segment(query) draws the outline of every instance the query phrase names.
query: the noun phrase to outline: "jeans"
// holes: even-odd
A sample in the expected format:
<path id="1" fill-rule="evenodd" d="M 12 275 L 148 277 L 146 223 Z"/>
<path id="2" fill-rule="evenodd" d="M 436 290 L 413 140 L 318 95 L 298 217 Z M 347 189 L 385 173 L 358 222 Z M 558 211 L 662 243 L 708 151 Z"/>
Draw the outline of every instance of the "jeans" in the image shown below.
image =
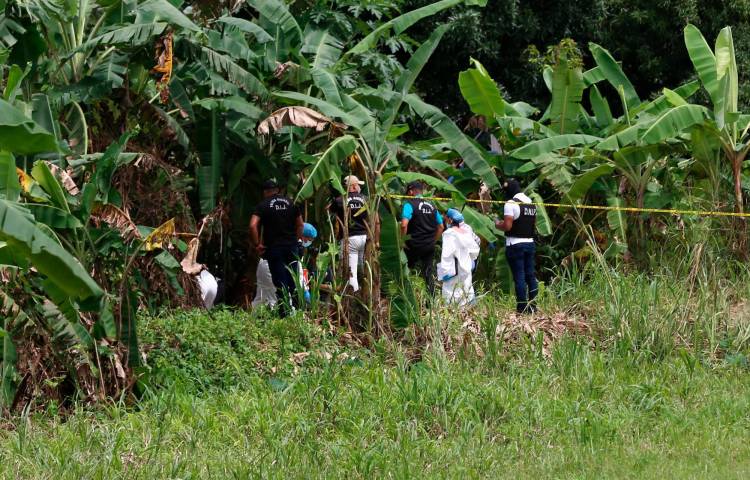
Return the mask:
<path id="1" fill-rule="evenodd" d="M 408 262 L 408 266 L 410 270 L 416 269 L 420 272 L 426 284 L 428 292 L 431 297 L 434 295 L 435 283 L 434 265 L 435 245 L 421 247 L 411 246 L 405 250 Z"/>
<path id="2" fill-rule="evenodd" d="M 359 264 L 364 265 L 364 256 L 367 239 L 367 235 L 356 235 L 348 237 L 348 245 L 346 245 L 342 239 L 342 252 L 348 256 L 348 261 L 350 272 L 349 284 L 352 288 L 353 292 L 357 292 L 360 288 L 359 286 L 357 273 Z"/>
<path id="3" fill-rule="evenodd" d="M 531 242 L 506 246 L 505 254 L 513 276 L 517 303 L 517 312 L 522 313 L 535 310 L 534 300 L 538 292 L 538 284 L 535 275 L 535 244 Z"/>
<path id="4" fill-rule="evenodd" d="M 294 293 L 296 284 L 294 276 L 298 270 L 299 253 L 299 247 L 295 245 L 287 246 L 272 246 L 267 248 L 264 257 L 267 260 L 273 283 L 276 289 L 277 299 L 283 310 L 284 306 L 283 301 L 289 296 L 293 305 L 297 303 Z"/>

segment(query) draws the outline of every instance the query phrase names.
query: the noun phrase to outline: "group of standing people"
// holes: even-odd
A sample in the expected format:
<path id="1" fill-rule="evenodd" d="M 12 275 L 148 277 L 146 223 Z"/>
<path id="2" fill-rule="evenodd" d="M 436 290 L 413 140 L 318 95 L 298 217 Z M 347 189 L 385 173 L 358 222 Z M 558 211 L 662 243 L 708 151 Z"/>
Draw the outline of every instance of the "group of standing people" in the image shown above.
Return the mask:
<path id="1" fill-rule="evenodd" d="M 400 217 L 401 234 L 406 237 L 405 252 L 409 269 L 418 272 L 424 280 L 430 297 L 434 294 L 436 279 L 442 283 L 442 295 L 446 302 L 462 306 L 472 304 L 475 300 L 472 277 L 480 251 L 481 243 L 458 209 L 449 208 L 443 216 L 433 202 L 423 196 L 424 186 L 420 181 L 408 183 Z M 287 298 L 288 302 L 295 303 L 295 290 L 297 283 L 294 272 L 302 271 L 299 262 L 304 248 L 308 247 L 317 235 L 315 228 L 303 220 L 302 213 L 292 200 L 283 195 L 276 181 L 270 180 L 263 183 L 263 199 L 257 206 L 250 220 L 250 240 L 261 259 L 261 266 L 267 263 L 265 276 L 270 277 L 277 299 Z M 535 273 L 535 228 L 536 208 L 515 179 L 508 179 L 504 185 L 506 199 L 503 218 L 496 220 L 496 227 L 506 232 L 506 258 L 513 274 L 518 313 L 530 313 L 535 311 L 534 301 L 538 289 Z M 369 238 L 378 238 L 379 232 L 372 231 L 368 221 L 367 198 L 362 191 L 363 182 L 353 175 L 343 178 L 347 193 L 335 199 L 330 206 L 340 225 L 341 251 L 346 257 L 349 269 L 348 287 L 353 293 L 360 290 L 358 275 L 360 266 L 364 266 L 365 251 Z M 435 254 L 438 240 L 442 240 L 440 259 L 435 270 Z M 263 281 L 259 267 L 259 284 Z"/>

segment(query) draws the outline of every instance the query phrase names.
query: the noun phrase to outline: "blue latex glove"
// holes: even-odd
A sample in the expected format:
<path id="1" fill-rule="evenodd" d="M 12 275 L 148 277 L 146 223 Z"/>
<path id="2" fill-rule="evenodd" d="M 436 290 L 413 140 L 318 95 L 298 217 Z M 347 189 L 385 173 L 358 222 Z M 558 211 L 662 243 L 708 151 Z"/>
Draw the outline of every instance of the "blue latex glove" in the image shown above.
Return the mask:
<path id="1" fill-rule="evenodd" d="M 310 303 L 311 301 L 311 295 L 309 291 L 307 290 L 305 290 L 303 294 L 304 299 L 306 303 Z"/>
<path id="2" fill-rule="evenodd" d="M 441 279 L 441 281 L 445 282 L 448 281 L 456 276 L 457 275 L 444 275 Z"/>
<path id="3" fill-rule="evenodd" d="M 471 270 L 472 272 L 475 271 L 477 263 L 476 264 L 476 260 L 472 260 L 472 265 Z"/>

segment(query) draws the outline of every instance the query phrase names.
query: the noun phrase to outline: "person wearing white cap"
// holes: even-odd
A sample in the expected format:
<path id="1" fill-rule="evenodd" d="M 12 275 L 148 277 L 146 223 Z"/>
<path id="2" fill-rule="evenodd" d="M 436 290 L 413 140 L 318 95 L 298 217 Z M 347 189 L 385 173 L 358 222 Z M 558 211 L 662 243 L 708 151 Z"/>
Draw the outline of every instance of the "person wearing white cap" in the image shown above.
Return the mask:
<path id="1" fill-rule="evenodd" d="M 441 259 L 437 269 L 438 278 L 442 281 L 442 296 L 447 303 L 462 306 L 471 304 L 476 299 L 472 283 L 472 274 L 480 249 L 478 239 L 471 229 L 465 224 L 463 216 L 458 210 L 451 208 L 446 213 L 446 222 L 449 226 L 442 235 L 442 248 Z"/>
<path id="2" fill-rule="evenodd" d="M 368 217 L 366 196 L 361 193 L 361 187 L 365 183 L 353 175 L 344 177 L 344 185 L 347 189 L 346 205 L 342 196 L 337 197 L 332 206 L 342 227 L 347 225 L 347 234 L 342 240 L 341 248 L 344 255 L 348 255 L 350 274 L 348 284 L 355 293 L 360 289 L 358 278 L 358 271 L 359 265 L 364 265 L 364 257 L 368 234 L 367 223 Z M 348 242 L 343 239 L 348 238 Z"/>

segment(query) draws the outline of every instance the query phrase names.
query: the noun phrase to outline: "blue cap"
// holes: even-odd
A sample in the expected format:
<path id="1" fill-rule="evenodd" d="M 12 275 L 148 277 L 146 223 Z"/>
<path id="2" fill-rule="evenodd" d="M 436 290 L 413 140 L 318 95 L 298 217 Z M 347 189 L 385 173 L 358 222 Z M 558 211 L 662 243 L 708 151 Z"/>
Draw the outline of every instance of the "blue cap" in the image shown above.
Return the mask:
<path id="1" fill-rule="evenodd" d="M 316 238 L 317 236 L 317 232 L 316 228 L 312 225 L 308 223 L 304 223 L 302 235 L 305 237 L 312 238 Z"/>
<path id="2" fill-rule="evenodd" d="M 464 218 L 460 211 L 454 208 L 450 208 L 446 213 L 446 216 L 456 223 L 462 223 L 464 220 Z"/>

